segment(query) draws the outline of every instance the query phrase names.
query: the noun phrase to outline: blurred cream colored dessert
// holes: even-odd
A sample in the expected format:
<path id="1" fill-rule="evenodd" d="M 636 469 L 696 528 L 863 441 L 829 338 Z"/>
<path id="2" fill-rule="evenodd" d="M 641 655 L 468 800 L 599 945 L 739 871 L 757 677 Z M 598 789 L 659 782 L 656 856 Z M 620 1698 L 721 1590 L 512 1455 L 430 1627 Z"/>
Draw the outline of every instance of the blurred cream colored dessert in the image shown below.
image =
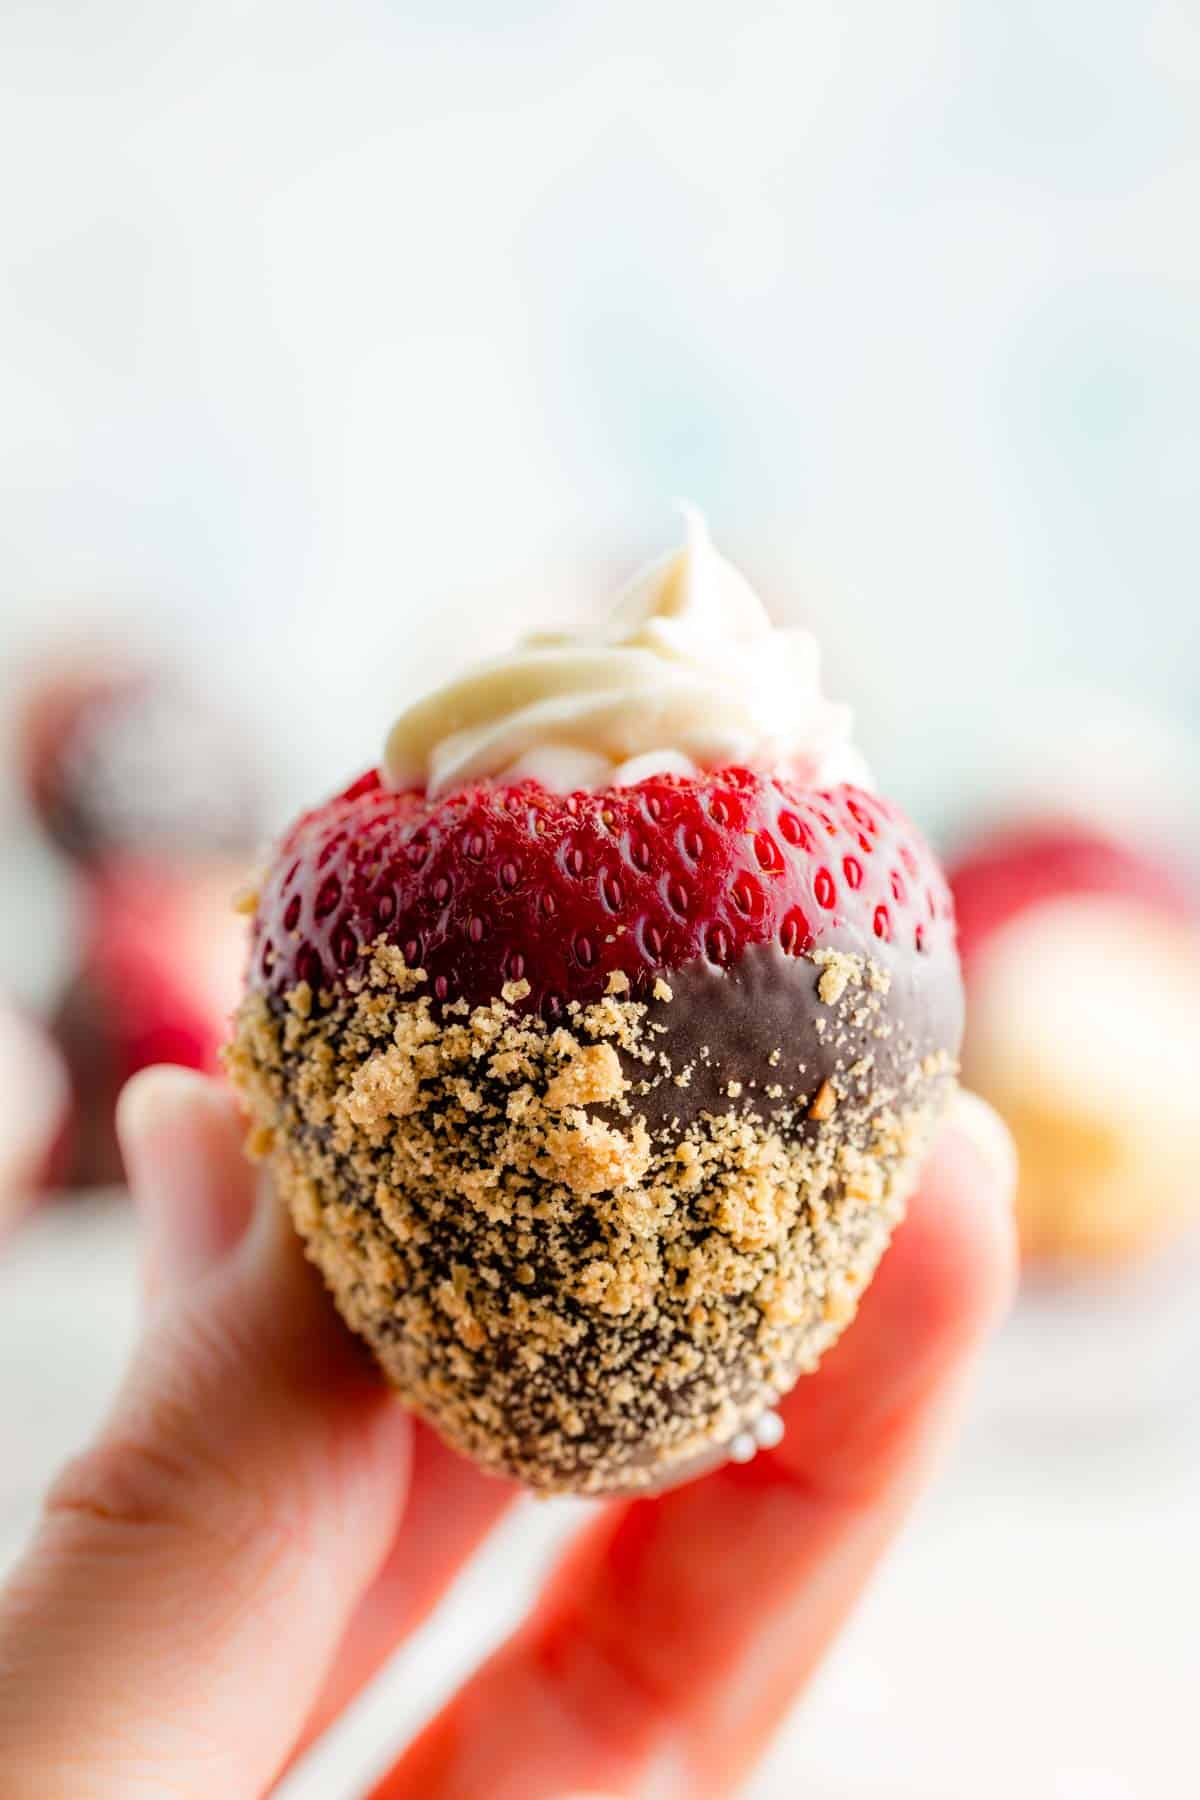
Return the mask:
<path id="1" fill-rule="evenodd" d="M 1105 1262 L 1146 1254 L 1170 1242 L 1200 1220 L 1200 922 L 1185 880 L 1152 853 L 1080 824 L 1052 822 L 996 833 L 951 869 L 968 1003 L 964 1078 L 1002 1111 L 1016 1137 L 1021 1161 L 1018 1210 L 1023 1251 L 1030 1260 Z"/>

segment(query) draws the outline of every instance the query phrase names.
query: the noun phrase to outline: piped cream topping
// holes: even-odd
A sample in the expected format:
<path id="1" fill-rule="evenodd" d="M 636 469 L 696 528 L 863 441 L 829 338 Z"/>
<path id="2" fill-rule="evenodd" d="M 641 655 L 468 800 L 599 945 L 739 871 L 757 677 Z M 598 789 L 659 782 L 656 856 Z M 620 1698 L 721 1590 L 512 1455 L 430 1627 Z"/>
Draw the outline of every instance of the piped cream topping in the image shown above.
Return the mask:
<path id="1" fill-rule="evenodd" d="M 641 571 L 620 594 L 608 619 L 578 634 L 538 633 L 417 702 L 400 716 L 389 733 L 383 760 L 384 779 L 395 789 L 424 788 L 432 797 L 475 779 L 514 781 L 529 778 L 558 793 L 634 783 L 656 773 L 691 774 L 732 764 L 775 772 L 817 785 L 846 781 L 868 785 L 866 766 L 850 739 L 850 709 L 829 703 L 820 693 L 818 645 L 804 629 L 775 629 L 748 580 L 716 550 L 700 513 L 688 507 L 685 545 Z"/>

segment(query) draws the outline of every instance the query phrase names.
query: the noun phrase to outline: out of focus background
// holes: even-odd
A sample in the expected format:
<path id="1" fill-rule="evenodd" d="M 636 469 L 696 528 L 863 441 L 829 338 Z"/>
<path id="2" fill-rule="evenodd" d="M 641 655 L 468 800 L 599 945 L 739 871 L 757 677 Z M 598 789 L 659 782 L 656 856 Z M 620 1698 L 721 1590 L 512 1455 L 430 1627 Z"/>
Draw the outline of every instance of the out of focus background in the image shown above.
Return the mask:
<path id="1" fill-rule="evenodd" d="M 76 5 L 10 0 L 0 10 L 0 1358 L 0 1557 L 14 1552 L 49 1472 L 98 1417 L 133 1337 L 135 1244 L 110 1127 L 124 1075 L 163 1056 L 211 1067 L 236 981 L 242 925 L 227 901 L 287 814 L 373 761 L 397 706 L 463 657 L 603 602 L 638 561 L 677 538 L 676 496 L 693 499 L 781 617 L 811 623 L 881 784 L 939 839 L 958 891 L 971 1010 L 967 1072 L 1006 1111 L 1021 1144 L 1025 1290 L 984 1371 L 966 1438 L 752 1791 L 761 1800 L 1169 1800 L 1192 1794 L 1200 1485 L 1200 550 L 1200 11 L 1188 0 L 937 0 L 719 4 L 333 0 Z M 348 1796 L 506 1624 L 573 1509 L 540 1507 L 515 1521 L 438 1623 L 287 1787 L 291 1796 Z"/>

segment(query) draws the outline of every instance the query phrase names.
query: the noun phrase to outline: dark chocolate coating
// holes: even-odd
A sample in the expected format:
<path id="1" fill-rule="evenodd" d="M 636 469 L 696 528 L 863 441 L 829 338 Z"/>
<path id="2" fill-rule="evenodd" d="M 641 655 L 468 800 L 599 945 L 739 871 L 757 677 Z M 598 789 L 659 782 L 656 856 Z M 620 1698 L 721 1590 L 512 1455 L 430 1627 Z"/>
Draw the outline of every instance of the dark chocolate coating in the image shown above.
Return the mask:
<path id="1" fill-rule="evenodd" d="M 631 1095 L 631 1103 L 656 1131 L 678 1119 L 682 1127 L 703 1112 L 722 1113 L 730 1110 L 729 1083 L 741 1084 L 739 1108 L 763 1118 L 793 1103 L 798 1092 L 814 1097 L 827 1079 L 845 1085 L 847 1072 L 867 1058 L 873 1058 L 867 1087 L 900 1088 L 909 1072 L 930 1055 L 958 1056 L 963 1033 L 964 999 L 958 960 L 950 943 L 923 954 L 896 953 L 890 944 L 841 929 L 824 934 L 820 948 L 858 955 L 890 976 L 888 991 L 857 1025 L 851 1015 L 858 1007 L 829 1007 L 818 996 L 821 968 L 806 957 L 789 956 L 776 942 L 748 947 L 733 967 L 723 968 L 701 958 L 667 974 L 672 1000 L 650 1002 L 649 1020 L 666 1028 L 659 1040 L 675 1072 L 691 1068 L 686 1087 L 652 1077 L 646 1090 Z M 764 1090 L 782 1085 L 784 1096 L 773 1099 Z M 857 990 L 865 1002 L 871 990 Z"/>

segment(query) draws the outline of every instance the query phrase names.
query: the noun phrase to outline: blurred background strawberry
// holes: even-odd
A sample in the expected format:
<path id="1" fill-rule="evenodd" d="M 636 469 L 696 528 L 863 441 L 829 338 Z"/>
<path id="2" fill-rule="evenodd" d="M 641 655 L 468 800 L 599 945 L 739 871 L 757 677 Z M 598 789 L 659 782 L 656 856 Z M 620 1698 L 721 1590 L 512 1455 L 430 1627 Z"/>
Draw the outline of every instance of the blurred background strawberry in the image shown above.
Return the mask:
<path id="1" fill-rule="evenodd" d="M 55 850 L 71 899 L 65 975 L 48 1007 L 49 1032 L 69 1075 L 73 1124 L 58 1159 L 39 1172 L 71 1187 L 116 1182 L 122 1172 L 112 1123 L 116 1097 L 128 1077 L 151 1062 L 170 1061 L 216 1073 L 229 1012 L 237 994 L 246 931 L 233 902 L 247 875 L 261 805 L 259 769 L 226 704 L 215 703 L 182 677 L 131 655 L 100 651 L 61 661 L 43 657 L 17 701 L 14 760 L 31 820 Z"/>

